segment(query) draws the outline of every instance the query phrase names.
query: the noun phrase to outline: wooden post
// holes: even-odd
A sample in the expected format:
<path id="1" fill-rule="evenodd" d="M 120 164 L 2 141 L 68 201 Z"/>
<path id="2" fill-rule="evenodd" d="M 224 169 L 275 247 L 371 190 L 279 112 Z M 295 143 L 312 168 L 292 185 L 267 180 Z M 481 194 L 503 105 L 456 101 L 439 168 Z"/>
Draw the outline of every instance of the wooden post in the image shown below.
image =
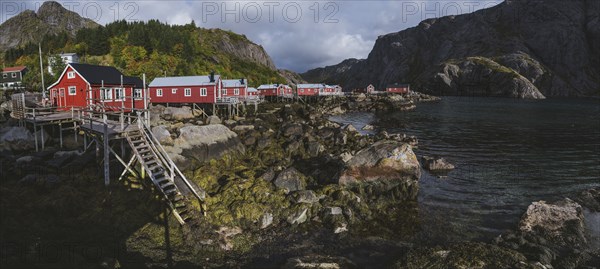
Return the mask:
<path id="1" fill-rule="evenodd" d="M 60 144 L 60 148 L 63 148 L 63 136 L 62 132 L 63 132 L 62 126 L 62 122 L 59 122 L 59 136 Z"/>
<path id="2" fill-rule="evenodd" d="M 38 146 L 37 131 L 37 124 L 35 120 L 35 118 L 33 122 L 34 132 L 34 137 L 36 152 L 40 151 L 39 150 Z"/>
<path id="3" fill-rule="evenodd" d="M 104 148 L 104 174 L 105 186 L 108 186 L 110 183 L 110 156 L 109 145 L 108 126 L 106 122 L 104 124 L 104 132 L 103 136 L 104 144 L 103 142 Z"/>
<path id="4" fill-rule="evenodd" d="M 41 140 L 42 150 L 46 149 L 45 148 L 44 135 L 44 127 L 43 127 L 44 125 L 39 126 L 41 127 Z"/>

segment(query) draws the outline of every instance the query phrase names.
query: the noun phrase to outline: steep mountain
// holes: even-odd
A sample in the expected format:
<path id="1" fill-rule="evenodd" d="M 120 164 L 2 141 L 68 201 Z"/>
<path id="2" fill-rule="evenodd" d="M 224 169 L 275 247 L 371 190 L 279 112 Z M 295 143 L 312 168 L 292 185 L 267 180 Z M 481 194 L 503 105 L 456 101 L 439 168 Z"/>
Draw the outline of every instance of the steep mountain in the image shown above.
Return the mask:
<path id="1" fill-rule="evenodd" d="M 294 85 L 296 85 L 302 83 L 306 83 L 306 81 L 298 74 L 290 70 L 284 69 L 279 69 L 278 71 L 281 76 L 285 79 L 287 84 Z"/>
<path id="2" fill-rule="evenodd" d="M 74 12 L 67 10 L 58 3 L 53 1 L 43 2 L 37 12 L 26 10 L 15 16 L 9 19 L 0 25 L 0 51 L 3 51 L 32 42 L 37 42 L 47 34 L 56 34 L 64 31 L 74 36 L 79 29 L 98 27 L 99 25 L 90 19 L 84 18 Z"/>
<path id="3" fill-rule="evenodd" d="M 360 60 L 352 58 L 351 59 L 347 59 L 336 65 L 328 66 L 322 68 L 318 68 L 310 70 L 302 74 L 301 73 L 301 77 L 308 81 L 315 82 L 326 81 L 333 77 L 337 77 L 344 74 L 347 71 L 353 66 L 364 60 Z"/>
<path id="4" fill-rule="evenodd" d="M 600 95 L 600 1 L 592 0 L 507 0 L 499 5 L 469 14 L 450 16 L 422 21 L 418 26 L 379 37 L 367 59 L 348 66 L 346 61 L 334 66 L 309 71 L 301 75 L 306 79 L 321 78 L 324 82 L 340 84 L 347 88 L 363 88 L 369 84 L 381 88 L 390 83 L 399 82 L 411 83 L 414 88 L 425 92 L 447 95 L 466 95 L 503 96 L 525 98 L 542 98 L 546 96 L 581 96 Z"/>

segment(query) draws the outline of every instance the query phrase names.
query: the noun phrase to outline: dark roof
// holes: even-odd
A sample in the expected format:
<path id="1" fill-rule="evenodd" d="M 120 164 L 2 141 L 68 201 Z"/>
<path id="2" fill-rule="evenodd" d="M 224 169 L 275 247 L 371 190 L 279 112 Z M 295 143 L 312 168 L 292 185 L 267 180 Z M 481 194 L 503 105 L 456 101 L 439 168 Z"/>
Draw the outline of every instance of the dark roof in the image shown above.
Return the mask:
<path id="1" fill-rule="evenodd" d="M 113 67 L 107 66 L 102 66 L 86 64 L 76 63 L 70 63 L 69 65 L 73 67 L 81 76 L 91 84 L 99 85 L 103 83 L 109 85 L 117 85 L 121 84 L 121 76 L 123 76 L 123 84 L 140 86 L 141 89 L 142 85 L 142 81 L 138 78 L 125 76 L 120 71 Z"/>
<path id="2" fill-rule="evenodd" d="M 140 89 L 144 88 L 143 81 L 138 77 L 126 76 L 122 79 L 124 80 L 124 84 L 134 84 L 135 86 L 135 88 Z"/>
<path id="3" fill-rule="evenodd" d="M 21 71 L 27 68 L 26 66 L 18 66 L 14 67 L 7 67 L 2 69 L 2 72 L 12 72 Z"/>

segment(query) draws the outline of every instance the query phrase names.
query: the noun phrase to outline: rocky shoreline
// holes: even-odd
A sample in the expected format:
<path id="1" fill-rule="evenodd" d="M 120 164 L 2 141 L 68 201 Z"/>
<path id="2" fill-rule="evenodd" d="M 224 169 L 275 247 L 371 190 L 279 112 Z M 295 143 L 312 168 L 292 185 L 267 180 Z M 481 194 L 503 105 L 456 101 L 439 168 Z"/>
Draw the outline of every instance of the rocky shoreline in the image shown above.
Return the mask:
<path id="1" fill-rule="evenodd" d="M 89 238 L 104 250 L 101 255 L 88 256 L 79 252 L 65 250 L 71 259 L 55 261 L 66 267 L 77 265 L 76 261 L 103 268 L 134 267 L 165 268 L 213 267 L 306 268 L 518 268 L 590 268 L 600 260 L 599 248 L 591 243 L 590 230 L 584 219 L 598 213 L 599 189 L 590 190 L 575 197 L 552 202 L 534 202 L 527 210 L 516 230 L 505 233 L 492 242 L 464 242 L 438 246 L 433 242 L 421 242 L 418 237 L 419 217 L 417 202 L 421 164 L 412 150 L 418 143 L 416 139 L 399 134 L 360 135 L 354 126 L 343 126 L 327 119 L 332 114 L 359 111 L 411 110 L 417 102 L 436 101 L 434 97 L 416 93 L 406 98 L 358 95 L 345 99 L 328 99 L 318 104 L 263 104 L 258 113 L 234 120 L 221 120 L 214 117 L 202 120 L 189 108 L 153 107 L 153 131 L 192 181 L 207 191 L 207 216 L 184 228 L 167 214 L 164 205 L 147 184 L 131 178 L 105 188 L 96 175 L 93 153 L 51 151 L 31 154 L 14 146 L 17 142 L 3 139 L 2 170 L 2 245 L 14 246 L 15 252 L 2 262 L 13 267 L 31 267 L 49 259 L 31 260 L 38 252 L 30 247 Z M 23 221 L 34 226 L 24 232 L 19 223 Z M 85 171 L 74 171 L 83 164 L 91 164 Z M 86 227 L 79 232 L 71 233 L 74 227 Z M 54 171 L 47 168 L 54 161 Z"/>

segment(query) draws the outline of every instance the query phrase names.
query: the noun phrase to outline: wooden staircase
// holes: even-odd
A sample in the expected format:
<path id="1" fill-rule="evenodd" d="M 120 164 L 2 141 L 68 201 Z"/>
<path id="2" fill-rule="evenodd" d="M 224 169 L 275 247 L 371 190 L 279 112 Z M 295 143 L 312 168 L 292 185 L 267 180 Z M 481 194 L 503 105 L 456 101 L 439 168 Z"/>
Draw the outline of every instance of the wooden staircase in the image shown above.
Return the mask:
<path id="1" fill-rule="evenodd" d="M 205 197 L 205 192 L 197 187 L 192 185 L 178 169 L 160 144 L 147 127 L 140 123 L 140 129 L 126 133 L 126 138 L 130 145 L 137 159 L 155 186 L 163 195 L 177 220 L 183 225 L 190 222 L 195 217 L 194 210 L 189 204 L 190 202 L 184 195 L 180 189 L 183 188 L 188 188 L 189 192 L 193 193 L 199 201 L 201 208 L 203 207 L 203 201 Z"/>

